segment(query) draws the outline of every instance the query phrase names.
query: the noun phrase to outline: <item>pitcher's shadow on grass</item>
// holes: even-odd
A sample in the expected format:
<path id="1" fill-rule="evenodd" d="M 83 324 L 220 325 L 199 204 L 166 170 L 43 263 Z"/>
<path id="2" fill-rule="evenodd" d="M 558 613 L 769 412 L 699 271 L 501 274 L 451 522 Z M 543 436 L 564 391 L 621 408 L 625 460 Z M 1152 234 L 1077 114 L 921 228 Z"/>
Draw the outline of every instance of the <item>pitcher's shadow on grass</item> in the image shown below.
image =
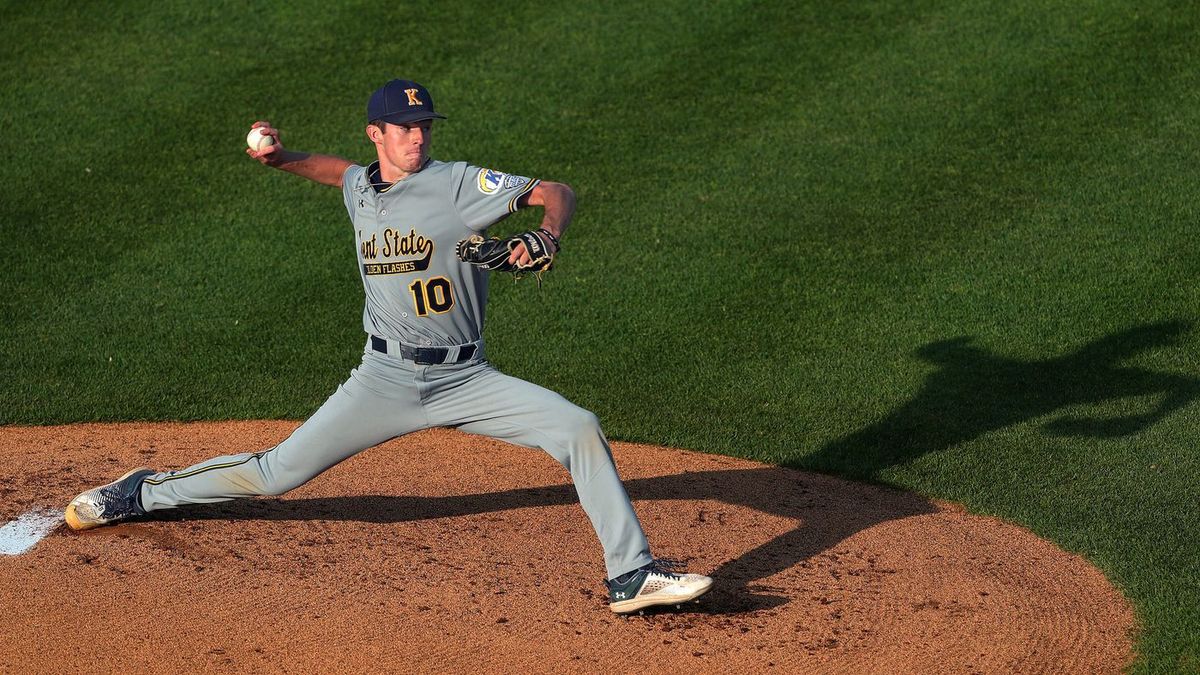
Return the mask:
<path id="1" fill-rule="evenodd" d="M 849 476 L 875 478 L 879 471 L 1017 423 L 1056 413 L 1065 407 L 1160 393 L 1163 398 L 1150 410 L 1115 418 L 1058 417 L 1045 426 L 1049 434 L 1094 437 L 1114 437 L 1138 432 L 1200 397 L 1200 378 L 1118 365 L 1124 360 L 1151 349 L 1176 345 L 1190 323 L 1170 322 L 1139 326 L 1092 342 L 1069 354 L 1026 362 L 993 354 L 960 337 L 919 347 L 915 355 L 938 366 L 914 397 L 879 421 L 827 445 L 804 460 L 808 466 L 838 470 Z M 835 547 L 850 536 L 883 522 L 936 512 L 936 506 L 918 495 L 806 474 L 786 468 L 763 468 L 695 472 L 626 481 L 627 490 L 634 501 L 705 500 L 740 506 L 800 522 L 799 526 L 767 541 L 712 571 L 718 582 L 701 612 L 738 613 L 773 607 L 791 601 L 754 584 Z M 578 503 L 573 485 L 563 485 L 469 495 L 441 497 L 387 496 L 244 500 L 164 512 L 162 520 L 205 519 L 237 520 L 402 522 Z M 720 536 L 720 525 L 700 529 L 708 536 Z M 677 549 L 687 550 L 686 542 L 672 542 Z M 669 535 L 650 532 L 651 540 Z"/>
<path id="2" fill-rule="evenodd" d="M 1142 411 L 1118 417 L 1099 418 L 1060 416 L 1043 426 L 1048 435 L 1096 438 L 1114 438 L 1139 432 L 1200 397 L 1200 378 L 1119 365 L 1142 352 L 1177 345 L 1182 335 L 1192 327 L 1189 322 L 1173 321 L 1137 326 L 1091 342 L 1068 354 L 1030 361 L 1003 357 L 972 344 L 971 338 L 962 337 L 930 343 L 918 349 L 915 356 L 938 367 L 910 400 L 878 421 L 805 457 L 804 465 L 818 470 L 833 470 L 854 478 L 875 478 L 883 470 L 973 439 L 986 433 L 1045 416 L 1076 405 L 1095 405 L 1130 397 L 1161 396 L 1157 404 Z"/>

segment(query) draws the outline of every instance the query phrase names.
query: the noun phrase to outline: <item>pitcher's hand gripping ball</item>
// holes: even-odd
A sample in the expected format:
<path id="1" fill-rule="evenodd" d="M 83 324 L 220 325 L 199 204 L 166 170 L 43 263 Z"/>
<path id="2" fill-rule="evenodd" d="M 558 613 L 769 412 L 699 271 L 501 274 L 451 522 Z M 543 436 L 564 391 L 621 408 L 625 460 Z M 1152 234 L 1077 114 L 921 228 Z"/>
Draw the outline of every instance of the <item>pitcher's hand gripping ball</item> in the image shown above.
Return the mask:
<path id="1" fill-rule="evenodd" d="M 526 272 L 542 273 L 552 268 L 555 254 L 550 252 L 541 235 L 535 231 L 527 231 L 504 239 L 494 238 L 484 238 L 478 235 L 459 241 L 456 248 L 456 254 L 462 261 L 490 271 L 507 272 L 518 276 Z M 508 261 L 514 248 L 523 242 L 531 260 L 524 266 Z"/>
<path id="2" fill-rule="evenodd" d="M 274 139 L 260 127 L 253 127 L 246 137 L 246 141 L 249 148 L 254 151 L 259 152 L 274 144 Z"/>

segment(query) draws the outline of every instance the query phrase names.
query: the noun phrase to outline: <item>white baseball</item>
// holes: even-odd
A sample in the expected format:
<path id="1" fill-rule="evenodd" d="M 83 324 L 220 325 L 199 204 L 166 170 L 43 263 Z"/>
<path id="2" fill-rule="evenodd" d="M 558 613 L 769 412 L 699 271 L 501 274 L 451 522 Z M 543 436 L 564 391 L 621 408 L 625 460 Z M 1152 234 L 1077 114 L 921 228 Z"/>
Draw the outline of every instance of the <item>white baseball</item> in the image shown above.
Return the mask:
<path id="1" fill-rule="evenodd" d="M 249 148 L 257 152 L 262 150 L 274 144 L 274 140 L 271 136 L 264 133 L 261 127 L 257 127 L 250 130 L 246 138 L 246 141 Z"/>

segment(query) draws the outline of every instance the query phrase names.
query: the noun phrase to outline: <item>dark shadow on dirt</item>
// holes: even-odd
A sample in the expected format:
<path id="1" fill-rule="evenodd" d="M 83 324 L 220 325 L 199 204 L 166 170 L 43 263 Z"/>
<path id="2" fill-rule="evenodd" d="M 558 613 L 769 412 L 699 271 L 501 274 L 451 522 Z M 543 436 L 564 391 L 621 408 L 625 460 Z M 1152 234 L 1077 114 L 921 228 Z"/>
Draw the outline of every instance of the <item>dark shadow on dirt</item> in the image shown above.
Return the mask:
<path id="1" fill-rule="evenodd" d="M 879 487 L 858 484 L 783 468 L 762 468 L 695 472 L 626 481 L 627 490 L 634 501 L 705 500 L 745 507 L 801 522 L 795 529 L 774 538 L 711 571 L 718 583 L 700 611 L 735 614 L 780 605 L 790 600 L 754 583 L 828 550 L 851 535 L 882 522 L 936 511 L 936 506 L 920 496 Z M 448 497 L 368 496 L 305 499 L 251 499 L 161 512 L 160 520 L 315 520 L 390 523 L 452 517 L 578 503 L 571 484 Z M 720 536 L 722 515 L 718 509 L 701 511 L 699 518 L 712 526 L 699 528 L 710 536 Z M 656 532 L 648 532 L 653 543 Z"/>

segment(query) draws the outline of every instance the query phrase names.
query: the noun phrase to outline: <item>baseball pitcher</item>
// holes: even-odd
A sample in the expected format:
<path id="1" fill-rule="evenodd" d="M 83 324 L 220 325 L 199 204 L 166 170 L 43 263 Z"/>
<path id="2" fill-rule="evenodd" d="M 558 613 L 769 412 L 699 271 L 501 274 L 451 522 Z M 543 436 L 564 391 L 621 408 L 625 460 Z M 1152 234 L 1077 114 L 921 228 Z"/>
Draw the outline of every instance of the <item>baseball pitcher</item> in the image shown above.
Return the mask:
<path id="1" fill-rule="evenodd" d="M 694 600 L 711 588 L 711 577 L 682 573 L 677 563 L 652 558 L 645 535 L 616 470 L 608 443 L 594 414 L 539 386 L 501 373 L 487 362 L 482 338 L 490 271 L 542 274 L 551 268 L 576 204 L 570 187 L 460 162 L 441 162 L 428 156 L 434 119 L 443 119 L 425 86 L 396 78 L 375 91 L 368 101 L 366 134 L 378 157 L 366 167 L 338 157 L 285 150 L 277 130 L 263 120 L 252 125 L 262 141 L 246 152 L 261 163 L 339 189 L 356 239 L 357 266 L 365 293 L 363 324 L 366 336 L 362 362 L 316 412 L 281 444 L 259 452 L 214 458 L 181 470 L 162 472 L 136 468 L 112 483 L 80 493 L 67 507 L 64 516 L 71 529 L 82 530 L 183 505 L 286 493 L 354 454 L 398 436 L 429 427 L 448 426 L 548 452 L 569 471 L 580 501 L 604 549 L 611 609 L 618 614 Z M 541 228 L 504 239 L 486 238 L 487 228 L 528 205 L 543 208 Z"/>

